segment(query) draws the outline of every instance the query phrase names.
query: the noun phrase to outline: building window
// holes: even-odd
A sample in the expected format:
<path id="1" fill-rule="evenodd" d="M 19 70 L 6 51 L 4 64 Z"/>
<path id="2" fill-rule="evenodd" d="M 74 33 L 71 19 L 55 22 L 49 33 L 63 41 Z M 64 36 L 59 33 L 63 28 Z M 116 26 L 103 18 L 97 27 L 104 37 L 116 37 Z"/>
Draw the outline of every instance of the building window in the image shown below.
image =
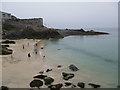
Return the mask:
<path id="1" fill-rule="evenodd" d="M 5 14 L 3 14 L 3 17 L 5 17 Z"/>
<path id="2" fill-rule="evenodd" d="M 8 17 L 10 17 L 10 14 L 8 14 Z"/>

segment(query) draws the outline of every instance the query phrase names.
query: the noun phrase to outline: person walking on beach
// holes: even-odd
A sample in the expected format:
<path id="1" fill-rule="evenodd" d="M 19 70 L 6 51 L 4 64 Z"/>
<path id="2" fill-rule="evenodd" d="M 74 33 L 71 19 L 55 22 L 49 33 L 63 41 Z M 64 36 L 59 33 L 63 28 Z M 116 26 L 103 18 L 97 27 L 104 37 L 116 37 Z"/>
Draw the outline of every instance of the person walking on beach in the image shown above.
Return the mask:
<path id="1" fill-rule="evenodd" d="M 44 60 L 45 56 L 45 54 L 43 57 Z"/>
<path id="2" fill-rule="evenodd" d="M 37 55 L 38 51 L 37 48 L 36 50 L 35 48 L 34 51 Z"/>
<path id="3" fill-rule="evenodd" d="M 23 44 L 23 48 L 24 50 L 24 46 Z"/>
<path id="4" fill-rule="evenodd" d="M 29 59 L 31 56 L 29 52 L 28 55 Z"/>

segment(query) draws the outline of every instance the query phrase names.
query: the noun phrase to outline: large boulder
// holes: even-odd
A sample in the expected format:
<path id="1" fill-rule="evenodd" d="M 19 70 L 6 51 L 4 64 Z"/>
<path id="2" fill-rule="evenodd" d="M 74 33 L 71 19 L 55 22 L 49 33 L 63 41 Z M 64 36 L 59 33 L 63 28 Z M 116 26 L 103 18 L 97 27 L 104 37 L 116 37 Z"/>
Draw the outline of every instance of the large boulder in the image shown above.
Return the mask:
<path id="1" fill-rule="evenodd" d="M 81 88 L 84 88 L 85 87 L 85 83 L 81 82 L 78 82 L 77 86 Z"/>
<path id="2" fill-rule="evenodd" d="M 44 78 L 45 84 L 46 85 L 50 85 L 53 81 L 54 83 L 54 79 L 50 77 L 46 77 Z"/>
<path id="3" fill-rule="evenodd" d="M 44 75 L 36 75 L 38 76 L 34 76 L 33 78 L 43 79 L 48 76 Z"/>
<path id="4" fill-rule="evenodd" d="M 64 80 L 68 80 L 74 77 L 74 74 L 72 73 L 68 73 L 62 72 L 63 78 Z"/>
<path id="5" fill-rule="evenodd" d="M 97 84 L 96 84 L 91 83 L 87 84 L 94 88 L 100 88 L 101 86 Z"/>
<path id="6" fill-rule="evenodd" d="M 8 90 L 10 89 L 6 86 L 1 86 L 1 90 Z"/>
<path id="7" fill-rule="evenodd" d="M 30 87 L 35 87 L 40 88 L 43 84 L 44 83 L 40 80 L 34 80 L 30 82 Z"/>
<path id="8" fill-rule="evenodd" d="M 78 71 L 79 70 L 75 65 L 71 64 L 69 67 L 70 70 L 74 71 Z"/>
<path id="9" fill-rule="evenodd" d="M 56 85 L 51 85 L 47 87 L 51 89 L 49 90 L 60 90 L 60 88 L 64 85 L 62 84 L 54 84 Z"/>

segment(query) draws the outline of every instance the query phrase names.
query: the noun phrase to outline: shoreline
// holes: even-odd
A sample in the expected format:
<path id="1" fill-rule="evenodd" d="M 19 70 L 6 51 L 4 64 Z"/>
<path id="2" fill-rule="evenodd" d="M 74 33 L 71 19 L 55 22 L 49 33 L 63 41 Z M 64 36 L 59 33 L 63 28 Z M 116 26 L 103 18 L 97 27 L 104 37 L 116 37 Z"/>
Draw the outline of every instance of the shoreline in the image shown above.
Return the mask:
<path id="1" fill-rule="evenodd" d="M 47 75 L 47 76 L 55 78 L 53 84 L 63 83 L 68 82 L 70 82 L 76 85 L 77 85 L 77 83 L 81 81 L 85 83 L 86 83 L 86 88 L 91 88 L 88 84 L 87 86 L 88 81 L 93 81 L 91 80 L 90 79 L 88 74 L 88 78 L 84 78 L 86 77 L 79 75 L 83 73 L 81 72 L 73 72 L 69 70 L 68 65 L 67 66 L 63 65 L 62 66 L 61 68 L 57 68 L 57 66 L 60 64 L 55 64 L 51 63 L 46 59 L 48 58 L 43 58 L 44 54 L 44 50 L 46 42 L 45 40 L 40 40 L 27 39 L 23 39 L 19 40 L 15 40 L 16 42 L 15 46 L 14 44 L 10 45 L 10 48 L 13 49 L 13 54 L 14 60 L 11 60 L 11 55 L 4 56 L 3 59 L 3 86 L 8 86 L 8 88 L 30 88 L 29 83 L 34 79 L 33 77 L 37 75 L 40 75 L 39 71 L 44 71 L 44 74 L 42 75 Z M 74 73 L 75 75 L 76 76 L 72 79 L 68 81 L 63 80 L 61 73 L 63 72 Z M 37 48 L 39 51 L 39 53 L 37 54 L 34 53 L 34 49 Z M 32 58 L 28 59 L 27 55 L 30 51 L 31 57 Z M 52 71 L 48 72 L 45 71 L 48 69 L 52 69 Z M 40 88 L 48 88 L 46 87 L 48 86 L 44 85 Z M 69 88 L 71 87 L 67 87 L 63 86 L 62 88 Z M 24 42 L 24 49 L 22 48 Z M 104 87 L 104 85 L 101 86 Z M 29 46 L 28 44 L 29 41 Z M 42 47 L 43 49 L 40 48 Z M 95 82 L 98 83 L 100 82 Z M 36 45 L 37 43 L 37 47 Z M 76 88 L 78 88 L 77 86 Z M 16 52 L 18 53 L 15 53 Z M 23 54 L 24 53 L 26 54 Z"/>

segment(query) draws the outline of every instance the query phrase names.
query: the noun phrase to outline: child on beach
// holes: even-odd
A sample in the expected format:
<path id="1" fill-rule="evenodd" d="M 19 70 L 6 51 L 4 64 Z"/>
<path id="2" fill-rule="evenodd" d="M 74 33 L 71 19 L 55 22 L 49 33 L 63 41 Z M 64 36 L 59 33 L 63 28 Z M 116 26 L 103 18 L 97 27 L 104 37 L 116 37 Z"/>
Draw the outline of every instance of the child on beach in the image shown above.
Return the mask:
<path id="1" fill-rule="evenodd" d="M 34 51 L 37 55 L 38 51 L 37 48 L 36 50 L 35 48 Z"/>

